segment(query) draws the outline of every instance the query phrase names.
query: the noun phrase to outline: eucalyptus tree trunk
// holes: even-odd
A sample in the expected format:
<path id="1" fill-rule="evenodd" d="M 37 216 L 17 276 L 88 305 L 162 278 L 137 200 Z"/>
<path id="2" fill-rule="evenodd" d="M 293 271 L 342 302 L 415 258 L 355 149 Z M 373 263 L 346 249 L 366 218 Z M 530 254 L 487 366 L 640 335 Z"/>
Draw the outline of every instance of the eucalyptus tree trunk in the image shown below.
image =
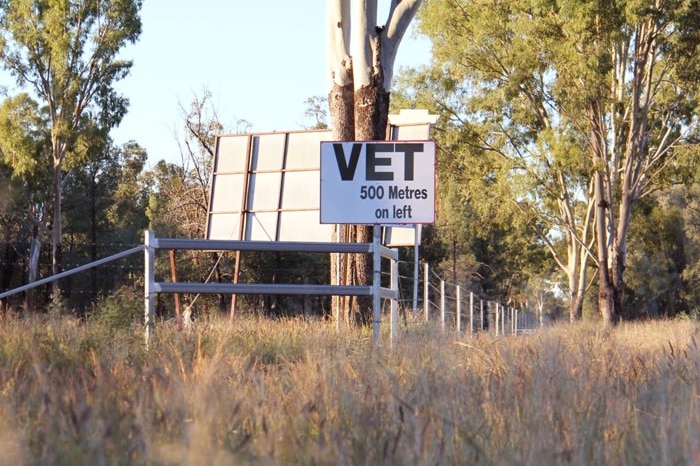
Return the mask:
<path id="1" fill-rule="evenodd" d="M 399 44 L 421 4 L 421 0 L 392 0 L 386 26 L 377 26 L 377 0 L 354 2 L 347 0 L 327 0 L 327 45 L 329 72 L 331 83 L 328 100 L 334 139 L 344 141 L 386 139 L 391 84 L 395 59 Z M 371 262 L 366 255 L 345 255 L 340 257 L 340 265 L 333 259 L 331 274 L 335 279 L 334 283 L 349 285 L 367 285 L 371 274 Z M 367 324 L 371 322 L 372 313 L 370 300 L 334 299 L 334 305 L 339 306 L 346 322 L 354 321 Z M 370 242 L 372 235 L 371 226 L 339 225 L 335 231 L 341 241 Z"/>
<path id="2" fill-rule="evenodd" d="M 694 113 L 684 100 L 689 95 L 697 95 L 698 80 L 680 77 L 691 62 L 673 61 L 674 53 L 697 62 L 698 44 L 693 45 L 693 53 L 676 44 L 687 31 L 698 31 L 697 21 L 687 21 L 685 15 L 657 3 L 620 36 L 615 36 L 610 57 L 612 75 L 605 95 L 596 96 L 585 105 L 589 123 L 594 173 L 596 212 L 596 234 L 598 245 L 599 288 L 598 305 L 605 325 L 614 325 L 624 316 L 623 299 L 628 237 L 633 207 L 640 198 L 654 191 L 666 168 L 673 166 L 676 153 L 674 149 L 684 142 L 684 138 L 698 128 Z M 696 7 L 685 5 L 688 14 Z M 664 48 L 672 44 L 671 52 Z"/>
<path id="3" fill-rule="evenodd" d="M 594 206 L 594 200 L 589 198 L 585 215 L 581 223 L 580 237 L 576 237 L 575 233 L 569 233 L 571 237 L 567 239 L 567 243 L 570 250 L 569 259 L 570 263 L 569 284 L 570 291 L 569 306 L 569 316 L 571 322 L 581 321 L 583 312 L 583 305 L 585 294 L 588 288 L 588 265 L 595 237 L 591 233 L 591 228 L 593 224 Z"/>
<path id="4" fill-rule="evenodd" d="M 34 225 L 32 228 L 32 235 L 30 243 L 30 247 L 28 269 L 28 283 L 31 283 L 37 280 L 38 276 L 38 272 L 40 253 L 42 245 L 42 230 L 40 226 Z M 25 295 L 25 311 L 30 311 L 34 309 L 35 303 L 35 298 L 36 289 L 29 289 Z"/>
<path id="5" fill-rule="evenodd" d="M 349 51 L 350 37 L 350 19 L 349 2 L 343 1 L 332 1 L 328 3 L 327 18 L 327 46 L 329 69 L 331 77 L 331 88 L 329 92 L 328 101 L 331 120 L 331 126 L 334 140 L 343 141 L 351 141 L 355 138 L 354 115 L 354 94 L 352 58 Z M 334 284 L 345 284 L 353 282 L 349 276 L 353 256 L 346 254 L 334 254 L 331 258 L 331 279 Z M 332 299 L 333 309 L 337 310 L 340 314 L 339 318 L 348 324 L 350 315 L 351 301 L 349 297 L 337 296 Z M 344 225 L 336 225 L 334 229 L 335 239 L 341 242 L 350 242 L 351 227 Z"/>
<path id="6" fill-rule="evenodd" d="M 39 262 L 42 245 L 42 239 L 46 231 L 46 220 L 49 215 L 49 205 L 46 201 L 37 206 L 33 206 L 32 217 L 31 238 L 28 265 L 28 284 L 37 280 L 38 276 Z M 36 289 L 31 289 L 26 291 L 24 307 L 26 311 L 34 310 L 35 302 Z"/>
<path id="7" fill-rule="evenodd" d="M 587 106 L 587 114 L 591 130 L 591 149 L 592 165 L 597 168 L 593 175 L 595 208 L 595 233 L 597 245 L 598 280 L 598 305 L 604 325 L 608 326 L 613 325 L 618 321 L 619 311 L 615 304 L 618 299 L 618 293 L 612 278 L 610 259 L 610 253 L 614 236 L 608 233 L 614 213 L 611 208 L 612 204 L 608 175 L 605 169 L 608 151 L 603 113 L 598 102 L 591 101 Z"/>
<path id="8" fill-rule="evenodd" d="M 65 156 L 65 143 L 55 135 L 52 142 L 53 158 L 53 170 L 52 193 L 53 204 L 51 228 L 51 250 L 52 274 L 57 274 L 61 272 L 61 265 L 62 211 L 63 177 L 62 167 Z M 54 293 L 61 289 L 59 281 L 53 281 L 52 286 Z"/>

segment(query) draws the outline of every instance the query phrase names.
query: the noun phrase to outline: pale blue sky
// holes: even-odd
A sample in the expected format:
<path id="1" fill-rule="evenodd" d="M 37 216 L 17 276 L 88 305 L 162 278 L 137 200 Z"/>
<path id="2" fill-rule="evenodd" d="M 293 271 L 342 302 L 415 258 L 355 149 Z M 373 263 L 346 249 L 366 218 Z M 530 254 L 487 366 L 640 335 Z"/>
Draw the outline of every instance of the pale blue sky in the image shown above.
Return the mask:
<path id="1" fill-rule="evenodd" d="M 151 164 L 161 159 L 180 161 L 175 134 L 179 129 L 178 100 L 186 105 L 205 87 L 210 90 L 223 123 L 231 127 L 238 118 L 252 122 L 253 131 L 280 131 L 300 128 L 303 122 L 304 100 L 311 96 L 327 94 L 325 43 L 325 4 L 324 0 L 268 1 L 178 0 L 145 0 L 142 9 L 143 32 L 139 41 L 124 51 L 123 57 L 133 59 L 134 64 L 130 75 L 118 84 L 120 91 L 130 99 L 129 111 L 119 128 L 112 132 L 115 143 L 120 144 L 133 139 L 147 149 Z M 409 33 L 402 42 L 397 59 L 397 73 L 400 67 L 425 63 L 429 56 L 429 46 Z M 388 11 L 385 6 L 380 6 L 379 22 L 384 22 Z"/>

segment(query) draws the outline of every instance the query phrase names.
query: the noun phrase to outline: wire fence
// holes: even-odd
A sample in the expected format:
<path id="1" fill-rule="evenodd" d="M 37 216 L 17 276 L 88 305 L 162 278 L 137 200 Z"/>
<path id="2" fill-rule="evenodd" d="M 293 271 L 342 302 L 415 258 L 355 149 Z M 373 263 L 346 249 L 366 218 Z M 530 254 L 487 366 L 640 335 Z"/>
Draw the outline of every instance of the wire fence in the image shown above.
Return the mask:
<path id="1" fill-rule="evenodd" d="M 419 276 L 399 275 L 399 304 L 405 325 L 427 322 L 438 323 L 442 328 L 464 334 L 472 334 L 478 332 L 489 332 L 499 335 L 530 333 L 544 325 L 543 315 L 528 310 L 504 305 L 497 300 L 482 296 L 462 285 L 448 281 L 428 265 L 424 264 L 419 270 Z M 132 257 L 103 265 L 70 278 L 65 283 L 73 305 L 80 303 L 85 306 L 125 285 L 140 287 L 143 283 L 143 262 L 141 258 Z M 325 282 L 328 266 L 324 261 L 308 262 L 286 258 L 248 264 L 256 275 L 282 277 L 291 283 L 306 283 Z M 294 296 L 271 299 L 267 296 L 247 296 L 247 302 L 256 313 L 262 312 L 271 316 L 280 314 L 333 315 L 328 297 L 304 297 Z M 183 254 L 178 261 L 181 274 L 198 276 L 206 268 L 221 266 L 221 261 L 203 260 L 208 257 Z M 26 279 L 26 271 L 16 257 L 11 258 L 13 264 L 2 264 L 4 258 L 0 257 L 0 271 L 10 275 L 3 278 L 3 290 L 20 286 Z M 64 256 L 66 270 L 86 263 L 89 244 L 71 248 Z M 175 308 L 167 296 L 158 300 L 158 314 L 165 317 Z M 227 312 L 227 295 L 217 299 L 207 299 L 206 306 L 215 303 L 220 311 Z M 119 244 L 100 244 L 99 252 L 111 252 L 124 246 Z M 170 275 L 167 258 L 161 257 L 160 275 Z M 413 261 L 399 261 L 404 271 L 415 268 Z M 231 281 L 231 274 L 225 270 L 216 281 Z M 385 267 L 382 273 L 383 285 L 389 284 L 389 270 Z M 44 302 L 49 299 L 49 287 L 43 287 Z M 224 269 L 232 268 L 231 264 L 225 264 Z M 188 301 L 197 301 L 194 295 Z M 42 271 L 48 272 L 45 266 Z"/>
<path id="2" fill-rule="evenodd" d="M 542 313 L 503 304 L 497 300 L 479 295 L 462 285 L 445 280 L 427 264 L 423 264 L 421 277 L 399 275 L 400 306 L 406 315 L 404 323 L 437 322 L 444 330 L 452 330 L 461 334 L 473 334 L 477 332 L 488 332 L 498 335 L 514 335 L 531 333 L 545 325 L 545 319 Z"/>

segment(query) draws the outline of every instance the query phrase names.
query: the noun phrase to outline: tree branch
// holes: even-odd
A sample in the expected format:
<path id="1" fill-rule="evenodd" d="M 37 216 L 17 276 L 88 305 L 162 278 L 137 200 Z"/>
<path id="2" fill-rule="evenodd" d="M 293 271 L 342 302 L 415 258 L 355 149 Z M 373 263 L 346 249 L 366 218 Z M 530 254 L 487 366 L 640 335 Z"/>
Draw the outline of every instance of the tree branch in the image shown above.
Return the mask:
<path id="1" fill-rule="evenodd" d="M 383 67 L 384 77 L 384 90 L 388 93 L 391 89 L 391 84 L 393 76 L 393 69 L 399 45 L 409 26 L 416 14 L 423 0 L 392 0 L 389 14 L 384 31 L 384 39 L 381 49 L 381 62 Z"/>

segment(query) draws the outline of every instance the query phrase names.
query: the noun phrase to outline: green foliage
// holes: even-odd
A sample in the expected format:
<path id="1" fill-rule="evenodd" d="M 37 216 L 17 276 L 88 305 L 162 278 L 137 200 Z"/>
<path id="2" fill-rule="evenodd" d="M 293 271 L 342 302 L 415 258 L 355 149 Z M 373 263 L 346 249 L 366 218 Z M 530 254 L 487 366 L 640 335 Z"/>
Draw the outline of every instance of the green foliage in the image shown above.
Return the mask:
<path id="1" fill-rule="evenodd" d="M 684 240 L 683 249 L 685 257 L 686 265 L 682 273 L 682 277 L 685 285 L 684 290 L 684 296 L 687 302 L 691 303 L 691 307 L 698 308 L 700 301 L 700 185 L 696 182 L 685 192 L 684 207 L 682 210 L 684 232 Z"/>
<path id="2" fill-rule="evenodd" d="M 84 94 L 105 97 L 113 81 L 123 77 L 131 63 L 115 59 L 117 54 L 126 44 L 135 42 L 141 33 L 141 23 L 138 14 L 141 4 L 140 0 L 109 2 L 70 2 L 66 0 L 29 2 L 22 0 L 4 0 L 3 5 L 2 24 L 4 28 L 3 35 L 2 59 L 21 84 L 27 83 L 54 92 L 59 99 L 56 103 L 58 111 L 65 105 L 88 104 L 79 100 Z M 56 77 L 56 81 L 41 82 L 49 74 Z M 65 118 L 73 117 L 66 113 Z"/>
<path id="3" fill-rule="evenodd" d="M 643 2 L 600 2 L 593 0 L 564 0 L 495 2 L 490 0 L 427 0 L 419 14 L 420 30 L 433 44 L 433 63 L 427 68 L 405 72 L 395 102 L 403 106 L 426 106 L 441 115 L 433 132 L 439 143 L 440 216 L 444 223 L 448 217 L 455 233 L 477 222 L 479 231 L 507 229 L 521 233 L 530 228 L 537 232 L 538 242 L 523 241 L 521 252 L 538 243 L 547 248 L 568 281 L 572 297 L 580 283 L 586 283 L 589 257 L 580 253 L 581 247 L 592 247 L 591 182 L 595 171 L 604 171 L 610 216 L 603 231 L 615 230 L 609 241 L 602 237 L 601 244 L 627 252 L 627 206 L 656 190 L 691 181 L 696 171 L 697 112 L 700 81 L 692 78 L 700 67 L 700 24 L 696 21 L 700 4 L 697 0 L 665 2 L 653 5 Z M 594 152 L 592 142 L 598 137 L 607 145 L 599 154 Z M 493 244 L 508 249 L 507 240 L 496 235 Z M 496 260 L 491 265 L 496 269 L 501 266 Z"/>
<path id="4" fill-rule="evenodd" d="M 109 295 L 97 300 L 94 306 L 94 310 L 89 316 L 89 321 L 114 331 L 121 330 L 132 329 L 143 320 L 143 289 L 136 289 L 132 286 L 123 286 Z"/>
<path id="5" fill-rule="evenodd" d="M 687 311 L 683 311 L 676 315 L 676 320 L 683 321 L 692 321 L 696 322 L 700 321 L 700 308 L 696 307 Z"/>
<path id="6" fill-rule="evenodd" d="M 110 127 L 118 124 L 125 111 L 125 100 L 116 93 L 113 84 L 127 75 L 132 63 L 117 58 L 120 50 L 129 43 L 134 43 L 142 32 L 139 14 L 141 0 L 126 0 L 114 2 L 71 2 L 67 0 L 28 2 L 21 0 L 5 0 L 0 21 L 2 28 L 0 58 L 4 67 L 10 71 L 19 85 L 31 88 L 48 107 L 53 137 L 65 143 L 76 140 L 80 123 L 86 110 L 96 110 L 101 124 Z M 64 154 L 55 152 L 54 156 L 60 163 Z"/>
<path id="7" fill-rule="evenodd" d="M 50 204 L 51 166 L 43 163 L 51 150 L 48 118 L 45 109 L 40 108 L 38 103 L 26 94 L 22 94 L 5 99 L 0 106 L 0 217 L 1 241 L 5 243 L 4 262 L 0 268 L 0 282 L 5 290 L 12 285 L 20 285 L 19 278 L 26 269 L 30 278 L 37 278 L 39 265 L 37 256 L 32 260 L 28 257 L 33 247 L 42 243 L 45 239 Z"/>
<path id="8" fill-rule="evenodd" d="M 141 175 L 146 159 L 145 151 L 133 142 L 119 148 L 113 147 L 107 135 L 107 129 L 99 126 L 97 121 L 84 118 L 72 151 L 72 175 L 63 182 L 63 218 L 67 225 L 64 234 L 69 237 L 70 249 L 63 254 L 64 264 L 72 265 L 83 264 L 120 251 L 142 241 L 142 232 L 147 226 L 145 211 L 147 186 Z M 45 163 L 51 151 L 50 132 L 47 115 L 26 93 L 4 100 L 0 113 L 0 163 L 8 183 L 2 183 L 4 207 L 0 214 L 4 227 L 4 239 L 21 257 L 30 254 L 25 245 L 31 241 L 42 243 L 46 240 L 45 233 L 51 223 L 48 214 L 51 202 L 51 164 Z M 128 275 L 129 267 L 122 272 L 110 273 L 108 277 L 95 270 L 85 273 L 91 279 L 73 281 L 70 299 L 71 306 L 83 310 L 100 290 L 112 290 Z M 8 288 L 15 267 L 17 276 L 28 267 L 20 261 L 13 264 L 8 260 L 0 274 Z"/>
<path id="9" fill-rule="evenodd" d="M 43 214 L 34 216 L 39 231 L 51 231 L 52 271 L 57 274 L 61 269 L 62 217 L 62 199 L 64 180 L 94 152 L 90 144 L 98 139 L 105 139 L 109 130 L 119 124 L 126 111 L 127 100 L 116 91 L 114 84 L 128 74 L 132 62 L 120 59 L 119 53 L 127 44 L 135 42 L 141 33 L 140 0 L 96 1 L 76 2 L 68 0 L 3 0 L 0 6 L 0 65 L 11 73 L 20 87 L 32 93 L 46 113 L 47 134 L 50 138 L 49 150 L 42 151 L 37 161 L 50 175 L 51 185 L 49 200 L 52 204 L 50 211 L 45 205 Z M 35 247 L 40 245 L 39 234 L 34 234 L 32 240 Z"/>
<path id="10" fill-rule="evenodd" d="M 247 283 L 316 284 L 329 284 L 330 262 L 329 254 L 285 252 L 243 252 L 241 258 L 240 283 Z M 253 296 L 239 296 L 240 302 L 246 304 L 242 307 L 251 309 L 255 315 L 263 316 L 284 317 L 309 314 L 310 315 L 327 314 L 329 306 L 328 298 L 313 296 L 303 297 L 272 295 Z"/>
<path id="11" fill-rule="evenodd" d="M 628 257 L 629 271 L 627 277 L 628 306 L 634 310 L 634 314 L 655 317 L 670 317 L 687 310 L 689 303 L 684 298 L 685 285 L 682 278 L 683 271 L 686 267 L 687 256 L 684 247 L 688 242 L 685 236 L 685 228 L 683 216 L 684 204 L 682 190 L 678 189 L 669 192 L 659 193 L 638 203 L 638 211 L 631 225 L 630 238 L 630 253 Z"/>
<path id="12" fill-rule="evenodd" d="M 126 244 L 130 245 L 141 241 L 141 230 L 145 227 L 143 186 L 138 179 L 145 162 L 145 153 L 133 143 L 120 149 L 112 147 L 107 133 L 123 119 L 128 101 L 115 90 L 114 84 L 128 74 L 132 63 L 118 56 L 125 46 L 136 41 L 141 33 L 140 0 L 96 1 L 43 0 L 35 2 L 20 0 L 4 0 L 0 6 L 0 65 L 10 73 L 24 92 L 5 100 L 0 109 L 0 162 L 11 170 L 13 210 L 3 215 L 3 223 L 19 218 L 21 228 L 5 230 L 4 235 L 22 257 L 36 252 L 28 266 L 30 279 L 36 278 L 38 269 L 46 258 L 41 255 L 41 248 L 51 234 L 52 272 L 57 273 L 64 262 L 70 265 L 96 259 L 98 254 L 107 255 Z M 97 274 L 92 270 L 88 284 L 93 297 L 98 293 Z M 77 286 L 70 298 L 74 303 L 84 290 Z M 62 241 L 70 239 L 70 250 L 62 255 Z M 10 274 L 3 269 L 3 283 Z M 68 222 L 67 232 L 63 231 L 63 222 Z M 85 295 L 79 306 L 85 307 Z"/>
<path id="13" fill-rule="evenodd" d="M 51 295 L 50 300 L 47 307 L 47 314 L 50 319 L 54 320 L 58 320 L 64 316 L 68 316 L 72 314 L 72 313 L 67 304 L 66 301 L 60 292 L 54 291 Z"/>
<path id="14" fill-rule="evenodd" d="M 147 156 L 145 151 L 133 141 L 120 147 L 111 146 L 109 142 L 96 140 L 90 146 L 94 153 L 86 160 L 66 183 L 64 198 L 65 217 L 67 221 L 66 233 L 73 237 L 81 236 L 90 242 L 98 239 L 103 243 L 135 244 L 142 241 L 142 232 L 148 225 L 146 211 L 149 187 L 144 171 Z"/>
<path id="15" fill-rule="evenodd" d="M 21 93 L 16 96 L 5 99 L 0 107 L 0 160 L 13 169 L 13 176 L 29 180 L 42 176 L 48 178 L 49 169 L 41 163 L 49 150 L 49 132 L 48 117 L 45 112 L 40 109 L 38 103 L 25 93 Z"/>

